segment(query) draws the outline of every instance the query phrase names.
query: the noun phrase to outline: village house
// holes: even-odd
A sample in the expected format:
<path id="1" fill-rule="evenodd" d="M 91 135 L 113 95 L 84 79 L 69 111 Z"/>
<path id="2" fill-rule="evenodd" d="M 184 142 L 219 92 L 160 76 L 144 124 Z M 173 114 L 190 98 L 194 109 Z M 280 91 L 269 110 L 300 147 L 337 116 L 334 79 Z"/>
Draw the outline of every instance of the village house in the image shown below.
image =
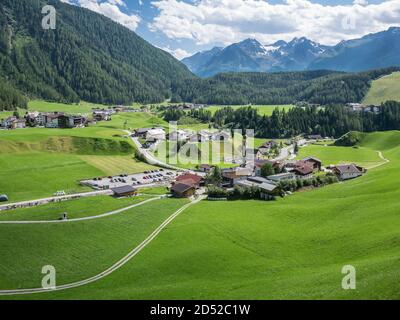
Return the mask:
<path id="1" fill-rule="evenodd" d="M 209 133 L 205 131 L 201 130 L 203 131 L 197 132 L 199 133 L 194 133 L 189 136 L 189 141 L 194 143 L 199 142 L 205 142 L 210 141 L 211 137 L 211 133 Z"/>
<path id="2" fill-rule="evenodd" d="M 1 125 L 3 128 L 12 130 L 13 129 L 21 129 L 26 127 L 26 122 L 25 118 L 22 118 L 20 119 L 14 116 L 12 116 L 2 120 Z"/>
<path id="3" fill-rule="evenodd" d="M 114 111 L 110 109 L 93 109 L 93 114 L 92 112 L 93 118 L 94 120 L 99 121 L 111 121 L 112 119 L 112 115 Z"/>
<path id="4" fill-rule="evenodd" d="M 308 180 L 306 179 L 311 179 L 313 176 L 314 170 L 312 166 L 310 165 L 305 164 L 303 165 L 299 165 L 294 168 L 291 172 L 295 174 L 297 179 Z"/>
<path id="5" fill-rule="evenodd" d="M 214 141 L 228 141 L 231 137 L 231 136 L 228 132 L 222 131 L 212 134 L 211 140 L 212 139 Z"/>
<path id="6" fill-rule="evenodd" d="M 245 179 L 248 177 L 253 175 L 252 169 L 240 167 L 236 167 L 234 168 L 222 169 L 222 176 L 224 181 L 224 185 L 229 187 L 230 186 L 232 187 L 239 180 Z"/>
<path id="7" fill-rule="evenodd" d="M 319 171 L 321 171 L 322 165 L 322 161 L 320 159 L 313 157 L 307 157 L 301 160 L 304 162 L 304 163 L 312 166 L 314 170 Z"/>
<path id="8" fill-rule="evenodd" d="M 275 161 L 263 159 L 255 159 L 254 162 L 254 171 L 256 176 L 261 176 L 261 172 L 262 168 L 264 165 L 269 163 L 275 170 L 275 172 L 281 172 L 281 171 L 283 167 L 282 163 L 278 161 Z"/>
<path id="9" fill-rule="evenodd" d="M 185 141 L 189 140 L 190 134 L 187 132 L 183 130 L 176 130 L 178 131 L 173 131 L 168 134 L 168 140 L 171 141 Z"/>
<path id="10" fill-rule="evenodd" d="M 204 185 L 204 178 L 198 175 L 190 173 L 186 173 L 184 174 L 179 176 L 175 179 L 175 183 L 186 183 L 192 185 L 197 189 L 201 187 L 200 186 Z"/>
<path id="11" fill-rule="evenodd" d="M 363 111 L 363 110 L 366 106 L 362 104 L 358 103 L 347 103 L 346 106 L 352 111 L 358 112 L 359 111 Z"/>
<path id="12" fill-rule="evenodd" d="M 83 116 L 77 115 L 67 115 L 64 113 L 55 112 L 51 113 L 39 113 L 36 118 L 36 122 L 38 126 L 43 126 L 47 128 L 72 128 L 76 127 L 83 126 L 87 123 L 87 118 Z"/>
<path id="13" fill-rule="evenodd" d="M 332 172 L 337 175 L 339 179 L 343 181 L 346 180 L 353 179 L 359 177 L 363 175 L 365 171 L 363 168 L 358 166 L 354 164 L 345 164 L 343 165 L 338 165 L 333 167 Z"/>
<path id="14" fill-rule="evenodd" d="M 148 130 L 146 134 L 146 138 L 148 141 L 152 139 L 157 141 L 160 140 L 165 140 L 166 138 L 166 133 L 164 129 L 162 128 L 156 128 Z"/>
<path id="15" fill-rule="evenodd" d="M 142 139 L 146 139 L 147 133 L 147 132 L 152 129 L 150 128 L 139 128 L 134 130 L 134 134 L 133 134 L 134 136 Z"/>
<path id="16" fill-rule="evenodd" d="M 171 187 L 171 191 L 174 197 L 181 198 L 188 198 L 194 195 L 196 191 L 196 190 L 195 186 L 189 183 L 179 182 L 180 183 L 176 183 Z"/>
<path id="17" fill-rule="evenodd" d="M 214 169 L 212 168 L 216 168 L 214 166 L 207 164 L 201 164 L 199 167 L 199 171 L 207 173 L 209 173 Z"/>
<path id="18" fill-rule="evenodd" d="M 318 141 L 323 140 L 323 137 L 322 136 L 317 134 L 318 135 L 309 135 L 308 134 L 307 139 L 312 140 Z"/>
<path id="19" fill-rule="evenodd" d="M 204 185 L 204 178 L 195 174 L 187 173 L 184 174 L 179 176 L 178 176 L 173 184 L 172 183 L 171 190 L 172 194 L 176 197 L 183 198 L 190 197 L 194 195 L 197 189 Z"/>

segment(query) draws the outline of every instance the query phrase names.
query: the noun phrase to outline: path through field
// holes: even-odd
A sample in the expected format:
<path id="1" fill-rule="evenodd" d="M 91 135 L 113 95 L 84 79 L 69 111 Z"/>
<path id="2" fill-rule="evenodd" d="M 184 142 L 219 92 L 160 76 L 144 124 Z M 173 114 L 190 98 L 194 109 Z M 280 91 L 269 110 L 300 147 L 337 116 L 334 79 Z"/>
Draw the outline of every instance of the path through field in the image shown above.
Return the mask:
<path id="1" fill-rule="evenodd" d="M 109 268 L 101 273 L 90 278 L 72 283 L 59 286 L 53 289 L 46 289 L 42 288 L 28 289 L 4 290 L 0 290 L 0 296 L 11 295 L 31 294 L 65 290 L 74 288 L 86 285 L 94 282 L 106 277 L 119 269 L 127 263 L 140 252 L 158 236 L 161 232 L 164 229 L 176 218 L 184 211 L 191 206 L 199 202 L 206 197 L 202 196 L 197 199 L 183 206 L 166 219 L 163 223 L 150 234 L 140 245 L 136 247 L 124 257 Z"/>
<path id="2" fill-rule="evenodd" d="M 0 221 L 0 224 L 43 224 L 62 223 L 66 223 L 82 221 L 93 220 L 110 216 L 124 212 L 134 208 L 159 199 L 163 198 L 165 196 L 159 196 L 152 198 L 130 206 L 113 211 L 99 215 L 80 218 L 63 220 L 54 220 L 32 221 Z"/>

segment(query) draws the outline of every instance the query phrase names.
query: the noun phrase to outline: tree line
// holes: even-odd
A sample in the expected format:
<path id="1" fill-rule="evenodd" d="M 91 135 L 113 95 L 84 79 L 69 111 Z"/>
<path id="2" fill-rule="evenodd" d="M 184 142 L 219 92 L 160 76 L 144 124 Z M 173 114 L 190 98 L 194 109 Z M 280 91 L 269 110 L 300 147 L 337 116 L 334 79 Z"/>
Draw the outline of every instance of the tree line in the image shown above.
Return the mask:
<path id="1" fill-rule="evenodd" d="M 211 120 L 213 127 L 231 129 L 254 129 L 256 137 L 265 138 L 288 138 L 302 134 L 310 135 L 312 134 L 337 138 L 351 131 L 370 132 L 375 131 L 396 130 L 400 130 L 400 102 L 389 101 L 379 106 L 379 113 L 369 112 L 355 112 L 344 106 L 340 105 L 334 105 L 323 108 L 313 106 L 303 107 L 295 107 L 287 111 L 278 109 L 274 110 L 271 116 L 259 115 L 256 109 L 251 107 L 246 107 L 235 109 L 228 107 L 220 109 L 215 113 Z"/>

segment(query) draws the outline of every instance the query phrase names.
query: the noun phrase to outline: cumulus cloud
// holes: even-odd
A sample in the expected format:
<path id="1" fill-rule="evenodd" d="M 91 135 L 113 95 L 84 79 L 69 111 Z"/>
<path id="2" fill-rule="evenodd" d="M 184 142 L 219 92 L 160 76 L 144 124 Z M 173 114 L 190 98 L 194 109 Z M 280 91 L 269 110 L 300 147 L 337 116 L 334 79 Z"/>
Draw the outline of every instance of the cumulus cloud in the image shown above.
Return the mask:
<path id="1" fill-rule="evenodd" d="M 71 4 L 75 4 L 93 11 L 103 15 L 134 31 L 136 30 L 141 20 L 140 16 L 133 14 L 128 14 L 121 11 L 121 8 L 128 8 L 124 0 L 60 0 Z"/>
<path id="2" fill-rule="evenodd" d="M 151 3 L 159 11 L 149 26 L 152 31 L 161 32 L 171 39 L 188 39 L 193 40 L 200 45 L 219 43 L 227 44 L 249 38 L 255 38 L 266 44 L 282 39 L 289 40 L 295 37 L 305 36 L 315 41 L 326 44 L 334 44 L 342 40 L 362 36 L 368 33 L 377 32 L 392 26 L 400 26 L 400 0 L 388 0 L 379 4 L 370 4 L 365 0 L 355 0 L 351 5 L 325 5 L 312 2 L 308 0 L 287 0 L 282 4 L 271 4 L 266 0 L 198 0 L 190 3 L 179 0 L 158 0 Z"/>

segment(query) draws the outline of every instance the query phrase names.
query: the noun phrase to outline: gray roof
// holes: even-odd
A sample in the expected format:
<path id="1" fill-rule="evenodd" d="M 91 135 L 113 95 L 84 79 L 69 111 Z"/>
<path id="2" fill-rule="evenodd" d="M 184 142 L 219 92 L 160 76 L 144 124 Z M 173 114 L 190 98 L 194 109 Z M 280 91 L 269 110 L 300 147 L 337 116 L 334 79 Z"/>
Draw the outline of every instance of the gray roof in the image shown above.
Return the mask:
<path id="1" fill-rule="evenodd" d="M 132 192 L 137 191 L 135 190 L 138 190 L 133 187 L 129 185 L 125 185 L 125 186 L 118 187 L 110 189 L 116 194 L 120 194 Z"/>
<path id="2" fill-rule="evenodd" d="M 322 163 L 323 162 L 319 159 L 315 157 L 314 157 L 310 156 L 312 157 L 307 157 L 301 160 L 304 160 L 302 161 L 314 160 L 314 161 Z"/>
<path id="3" fill-rule="evenodd" d="M 268 181 L 268 180 L 262 177 L 249 177 L 247 180 L 258 183 L 267 183 Z"/>
<path id="4" fill-rule="evenodd" d="M 361 172 L 357 167 L 356 165 L 352 164 L 350 165 L 337 165 L 336 168 L 341 174 L 348 173 L 361 173 Z"/>
<path id="5" fill-rule="evenodd" d="M 276 185 L 269 183 L 263 183 L 258 187 L 260 188 L 267 191 L 271 192 L 278 188 Z"/>

